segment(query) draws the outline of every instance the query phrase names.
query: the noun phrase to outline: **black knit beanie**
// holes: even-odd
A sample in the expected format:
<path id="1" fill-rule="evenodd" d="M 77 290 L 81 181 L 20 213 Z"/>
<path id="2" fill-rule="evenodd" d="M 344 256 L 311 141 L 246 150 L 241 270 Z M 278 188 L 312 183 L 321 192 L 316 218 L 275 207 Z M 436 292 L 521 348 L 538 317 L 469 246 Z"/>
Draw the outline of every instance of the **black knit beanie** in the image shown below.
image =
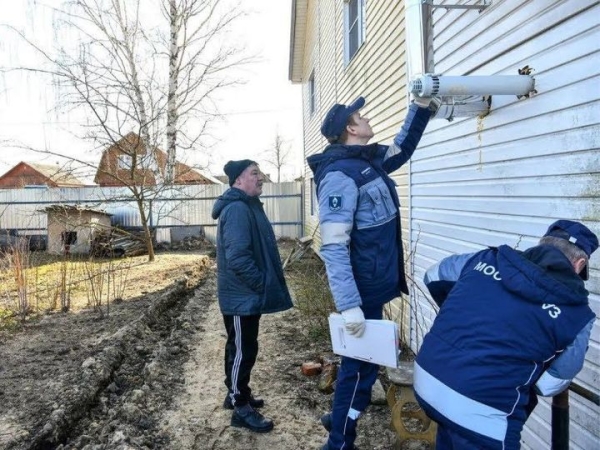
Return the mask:
<path id="1" fill-rule="evenodd" d="M 225 164 L 224 169 L 225 174 L 229 177 L 229 185 L 233 186 L 234 182 L 245 169 L 251 165 L 258 165 L 256 162 L 248 159 L 233 161 L 229 161 Z"/>

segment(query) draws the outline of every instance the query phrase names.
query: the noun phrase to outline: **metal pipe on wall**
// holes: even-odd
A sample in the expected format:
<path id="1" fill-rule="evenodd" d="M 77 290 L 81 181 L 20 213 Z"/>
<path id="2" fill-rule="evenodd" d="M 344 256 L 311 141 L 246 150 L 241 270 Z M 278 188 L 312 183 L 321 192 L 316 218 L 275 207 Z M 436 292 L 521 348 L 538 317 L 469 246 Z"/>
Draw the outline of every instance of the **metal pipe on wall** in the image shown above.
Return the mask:
<path id="1" fill-rule="evenodd" d="M 552 444 L 552 450 L 569 450 L 569 394 L 568 389 L 553 397 L 552 402 L 552 418 L 551 416 L 552 434 L 551 438 Z"/>
<path id="2" fill-rule="evenodd" d="M 406 0 L 405 7 L 405 33 L 407 72 L 407 79 L 411 80 L 415 77 L 421 75 L 434 72 L 433 29 L 432 6 L 419 0 Z"/>
<path id="3" fill-rule="evenodd" d="M 435 73 L 435 67 L 433 41 L 434 34 L 433 29 L 432 5 L 420 0 L 406 0 L 405 7 L 405 32 L 407 72 L 407 77 L 409 81 L 427 74 Z M 462 97 L 438 97 L 434 103 L 437 107 L 434 118 L 443 118 L 450 121 L 456 117 L 471 117 L 484 116 L 489 113 L 491 104 L 491 97 L 475 97 L 471 95 Z"/>
<path id="4" fill-rule="evenodd" d="M 532 76 L 528 75 L 505 75 L 483 76 L 441 76 L 429 74 L 412 79 L 409 83 L 409 91 L 414 94 L 425 97 L 441 96 L 443 97 L 447 96 L 460 97 L 467 95 L 528 95 L 534 88 L 534 80 Z"/>

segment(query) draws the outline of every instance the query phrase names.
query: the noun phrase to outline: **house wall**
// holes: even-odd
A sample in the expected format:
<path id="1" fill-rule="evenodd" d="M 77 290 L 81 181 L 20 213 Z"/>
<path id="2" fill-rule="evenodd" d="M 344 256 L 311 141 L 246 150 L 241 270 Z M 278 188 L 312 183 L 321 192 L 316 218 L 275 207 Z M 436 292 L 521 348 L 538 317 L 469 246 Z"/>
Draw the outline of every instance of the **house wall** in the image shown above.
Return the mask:
<path id="1" fill-rule="evenodd" d="M 394 175 L 401 198 L 403 234 L 412 287 L 411 305 L 396 300 L 391 308 L 413 350 L 417 351 L 435 315 L 424 293 L 421 281 L 426 268 L 451 253 L 474 251 L 490 245 L 505 243 L 523 249 L 532 246 L 552 221 L 562 217 L 582 221 L 600 235 L 600 151 L 600 50 L 599 2 L 595 0 L 546 1 L 496 0 L 484 11 L 435 8 L 433 13 L 436 73 L 452 75 L 517 75 L 517 70 L 527 65 L 533 68 L 538 94 L 532 98 L 519 100 L 514 96 L 494 96 L 491 114 L 482 119 L 433 120 L 409 164 Z M 408 97 L 405 90 L 404 3 L 389 0 L 367 1 L 367 40 L 348 67 L 343 62 L 343 2 L 330 0 L 308 1 L 302 75 L 305 156 L 320 152 L 327 145 L 318 128 L 329 107 L 336 102 L 347 103 L 362 93 L 368 101 L 364 111 L 376 131 L 375 141 L 390 142 L 404 117 Z M 600 448 L 600 408 L 571 391 L 570 398 L 570 449 Z M 549 401 L 543 399 L 526 425 L 523 435 L 523 449 L 550 449 L 551 413 Z M 600 376 L 600 321 L 596 321 L 584 369 L 574 381 L 598 395 Z M 318 223 L 312 197 L 311 170 L 306 166 L 305 234 L 315 234 L 318 248 Z M 600 254 L 591 259 L 590 304 L 596 315 L 600 314 Z M 317 110 L 310 115 L 307 82 L 313 69 L 317 86 Z M 435 3 L 454 5 L 455 1 L 441 0 Z"/>
<path id="2" fill-rule="evenodd" d="M 63 232 L 77 232 L 77 239 L 76 243 L 70 246 L 70 254 L 89 254 L 91 242 L 96 231 L 106 230 L 110 228 L 111 224 L 110 216 L 90 211 L 82 211 L 71 213 L 64 213 L 48 212 L 48 243 L 47 252 L 54 254 L 63 254 L 64 248 L 62 237 Z"/>
<path id="3" fill-rule="evenodd" d="M 534 2 L 517 0 L 497 0 L 482 13 L 474 11 L 435 9 L 433 14 L 435 35 L 435 72 L 449 75 L 516 75 L 518 69 L 527 65 L 533 68 L 538 94 L 532 98 L 519 100 L 514 96 L 493 96 L 491 114 L 481 119 L 433 120 L 410 163 L 411 248 L 416 249 L 411 269 L 419 288 L 426 268 L 451 253 L 476 251 L 490 245 L 507 244 L 522 250 L 534 245 L 550 223 L 559 218 L 580 220 L 600 235 L 600 101 L 599 2 L 588 0 Z M 600 408 L 572 392 L 570 396 L 570 449 L 600 448 Z M 550 403 L 544 399 L 536 409 L 523 432 L 523 449 L 550 449 Z M 574 381 L 597 394 L 600 378 L 600 324 L 596 321 L 585 367 Z M 429 303 L 419 290 L 415 289 L 410 345 L 417 351 L 435 315 Z M 600 315 L 600 256 L 595 254 L 591 260 L 591 278 L 586 284 L 590 294 L 590 304 L 596 315 Z"/>
<path id="4" fill-rule="evenodd" d="M 118 142 L 105 150 L 102 154 L 98 170 L 95 177 L 95 182 L 101 186 L 106 187 L 128 186 L 134 182 L 139 185 L 153 185 L 157 184 L 155 173 L 158 166 L 163 175 L 167 162 L 167 154 L 161 150 L 155 148 L 151 159 L 147 153 L 147 147 L 140 142 L 140 138 L 134 133 L 129 133 Z M 215 184 L 215 181 L 209 179 L 181 162 L 176 162 L 174 170 L 174 184 L 180 185 L 189 184 Z M 119 156 L 132 156 L 136 155 L 136 168 L 132 173 L 130 168 L 119 167 Z"/>
<path id="5" fill-rule="evenodd" d="M 95 182 L 102 186 L 122 186 L 132 184 L 132 180 L 139 184 L 152 185 L 156 183 L 154 175 L 150 170 L 137 168 L 132 175 L 129 169 L 120 168 L 118 162 L 119 155 L 126 154 L 117 148 L 110 148 L 102 154 L 101 160 L 99 164 L 99 169 L 96 176 Z M 145 153 L 145 148 L 140 148 L 135 150 L 139 158 L 142 158 Z M 113 175 L 116 175 L 116 179 Z"/>
<path id="6" fill-rule="evenodd" d="M 403 122 L 408 104 L 406 72 L 404 25 L 404 1 L 366 1 L 366 30 L 364 43 L 346 67 L 344 60 L 344 3 L 336 0 L 309 1 L 306 16 L 306 35 L 303 66 L 303 108 L 305 156 L 321 152 L 328 143 L 320 132 L 321 123 L 328 110 L 336 103 L 347 104 L 362 95 L 367 101 L 360 113 L 371 119 L 370 123 L 375 133 L 372 142 L 391 143 Z M 318 225 L 318 215 L 312 171 L 306 165 L 305 192 L 305 235 L 314 236 L 317 251 L 320 244 Z M 401 205 L 401 219 L 406 258 L 409 258 L 408 186 L 407 165 L 391 175 L 398 187 Z M 408 309 L 400 299 L 387 307 L 387 314 L 398 321 L 407 340 L 410 329 Z M 310 114 L 309 90 L 307 81 L 314 70 L 317 100 L 315 112 Z"/>

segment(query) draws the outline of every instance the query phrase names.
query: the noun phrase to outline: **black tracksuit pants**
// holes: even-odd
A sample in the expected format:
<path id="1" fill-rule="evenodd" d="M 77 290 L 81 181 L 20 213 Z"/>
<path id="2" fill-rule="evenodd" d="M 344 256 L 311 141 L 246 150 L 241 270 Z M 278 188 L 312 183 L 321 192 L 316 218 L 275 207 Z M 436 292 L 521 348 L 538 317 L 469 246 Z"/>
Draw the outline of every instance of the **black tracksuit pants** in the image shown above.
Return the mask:
<path id="1" fill-rule="evenodd" d="M 228 389 L 229 395 L 232 396 L 232 403 L 236 406 L 242 406 L 248 403 L 251 396 L 251 390 L 249 386 L 251 371 L 255 363 L 258 351 L 258 342 L 259 322 L 262 315 L 242 316 L 223 315 L 227 336 L 227 340 L 225 348 L 225 383 Z"/>

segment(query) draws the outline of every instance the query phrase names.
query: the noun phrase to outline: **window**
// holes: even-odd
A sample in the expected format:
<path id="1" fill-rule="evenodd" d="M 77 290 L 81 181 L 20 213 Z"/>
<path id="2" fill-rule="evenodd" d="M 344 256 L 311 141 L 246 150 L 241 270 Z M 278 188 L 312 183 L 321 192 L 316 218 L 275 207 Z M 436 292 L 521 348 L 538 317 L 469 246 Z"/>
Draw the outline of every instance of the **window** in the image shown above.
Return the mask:
<path id="1" fill-rule="evenodd" d="M 73 231 L 65 231 L 61 232 L 61 239 L 63 246 L 63 250 L 64 254 L 70 254 L 71 248 L 71 246 L 77 243 L 77 232 Z"/>
<path id="2" fill-rule="evenodd" d="M 309 108 L 311 116 L 315 112 L 316 108 L 316 95 L 315 82 L 314 71 L 313 69 L 310 76 L 308 81 L 309 97 Z"/>
<path id="3" fill-rule="evenodd" d="M 121 169 L 131 169 L 132 165 L 132 159 L 131 155 L 128 155 L 122 154 L 118 156 L 118 168 Z"/>
<path id="4" fill-rule="evenodd" d="M 77 232 L 73 231 L 65 231 L 61 232 L 61 239 L 62 243 L 66 246 L 69 246 L 74 244 L 77 243 Z"/>
<path id="5" fill-rule="evenodd" d="M 348 64 L 352 59 L 364 41 L 365 39 L 365 4 L 366 0 L 345 0 L 345 22 L 344 26 L 345 38 L 345 63 Z"/>

